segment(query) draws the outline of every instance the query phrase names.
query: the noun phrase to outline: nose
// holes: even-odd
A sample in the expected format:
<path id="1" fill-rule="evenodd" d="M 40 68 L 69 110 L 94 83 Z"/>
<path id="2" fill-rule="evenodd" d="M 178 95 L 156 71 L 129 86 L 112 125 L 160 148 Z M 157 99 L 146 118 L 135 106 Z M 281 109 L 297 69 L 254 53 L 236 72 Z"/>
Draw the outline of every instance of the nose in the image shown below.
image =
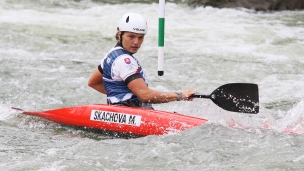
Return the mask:
<path id="1" fill-rule="evenodd" d="M 138 43 L 139 45 L 139 38 L 135 38 L 133 43 L 137 45 Z"/>

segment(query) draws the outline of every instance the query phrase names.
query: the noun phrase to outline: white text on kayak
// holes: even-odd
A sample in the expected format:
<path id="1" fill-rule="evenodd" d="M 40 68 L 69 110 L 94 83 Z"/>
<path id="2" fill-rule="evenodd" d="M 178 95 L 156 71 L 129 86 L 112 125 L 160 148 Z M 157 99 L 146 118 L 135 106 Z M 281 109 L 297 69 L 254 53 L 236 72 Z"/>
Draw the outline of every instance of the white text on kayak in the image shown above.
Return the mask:
<path id="1" fill-rule="evenodd" d="M 90 120 L 100 121 L 105 122 L 117 123 L 122 124 L 132 125 L 136 126 L 140 126 L 141 122 L 141 116 L 136 115 L 132 115 L 128 114 L 118 113 L 106 111 L 96 110 L 92 110 L 91 113 Z"/>

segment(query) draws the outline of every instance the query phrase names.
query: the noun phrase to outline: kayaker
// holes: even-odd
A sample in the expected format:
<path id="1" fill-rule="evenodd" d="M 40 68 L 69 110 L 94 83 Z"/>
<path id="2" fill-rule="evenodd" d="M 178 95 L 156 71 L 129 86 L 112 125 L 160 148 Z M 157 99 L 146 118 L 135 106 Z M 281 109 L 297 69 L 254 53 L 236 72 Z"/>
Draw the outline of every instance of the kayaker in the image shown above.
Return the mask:
<path id="1" fill-rule="evenodd" d="M 116 36 L 117 42 L 116 46 L 109 51 L 102 60 L 100 65 L 94 70 L 89 79 L 88 84 L 89 86 L 102 93 L 107 95 L 107 104 L 120 105 L 136 107 L 149 108 L 153 109 L 151 103 L 163 103 L 182 100 L 189 101 L 194 99 L 189 97 L 196 92 L 191 90 L 186 90 L 182 92 L 162 92 L 151 89 L 148 86 L 148 82 L 142 69 L 137 59 L 133 56 L 138 50 L 143 42 L 148 29 L 147 24 L 142 15 L 135 13 L 125 13 L 120 19 L 118 24 Z"/>

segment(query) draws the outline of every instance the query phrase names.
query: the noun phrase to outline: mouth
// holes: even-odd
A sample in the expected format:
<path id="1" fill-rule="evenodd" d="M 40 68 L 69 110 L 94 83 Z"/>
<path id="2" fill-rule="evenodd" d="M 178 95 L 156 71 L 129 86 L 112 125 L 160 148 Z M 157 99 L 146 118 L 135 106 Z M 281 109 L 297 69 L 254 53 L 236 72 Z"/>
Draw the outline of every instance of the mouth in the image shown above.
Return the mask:
<path id="1" fill-rule="evenodd" d="M 140 49 L 138 48 L 140 47 L 131 47 L 131 49 L 136 50 Z"/>

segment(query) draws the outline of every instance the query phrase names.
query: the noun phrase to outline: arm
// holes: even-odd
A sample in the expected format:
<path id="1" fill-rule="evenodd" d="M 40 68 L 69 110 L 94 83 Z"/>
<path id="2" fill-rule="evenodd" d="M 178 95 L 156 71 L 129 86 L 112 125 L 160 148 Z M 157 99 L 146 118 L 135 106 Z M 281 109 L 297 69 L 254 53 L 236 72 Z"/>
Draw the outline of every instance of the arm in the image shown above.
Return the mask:
<path id="1" fill-rule="evenodd" d="M 173 92 L 161 92 L 153 90 L 148 88 L 143 78 L 137 78 L 128 83 L 128 87 L 142 102 L 159 103 L 165 103 L 178 100 L 179 98 L 177 93 Z M 196 92 L 189 90 L 187 90 L 182 93 L 182 99 L 180 100 L 192 101 L 193 99 L 194 98 L 189 98 L 190 96 L 191 95 L 195 93 Z"/>
<path id="2" fill-rule="evenodd" d="M 96 68 L 91 75 L 88 82 L 88 86 L 89 86 L 101 93 L 106 94 L 107 94 L 102 80 L 103 75 L 102 74 L 98 69 L 99 68 Z"/>

